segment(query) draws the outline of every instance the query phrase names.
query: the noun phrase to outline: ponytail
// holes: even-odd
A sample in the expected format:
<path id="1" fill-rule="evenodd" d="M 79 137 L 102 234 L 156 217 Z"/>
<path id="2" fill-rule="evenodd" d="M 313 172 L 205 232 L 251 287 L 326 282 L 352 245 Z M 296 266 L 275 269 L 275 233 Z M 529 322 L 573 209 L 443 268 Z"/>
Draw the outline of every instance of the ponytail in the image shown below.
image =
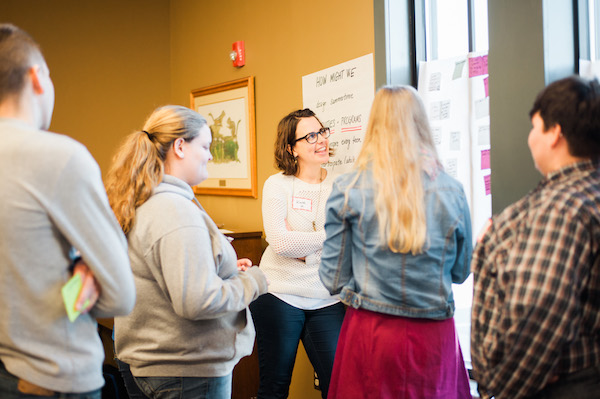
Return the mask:
<path id="1" fill-rule="evenodd" d="M 166 156 L 173 142 L 180 137 L 189 142 L 198 135 L 201 128 L 207 124 L 206 119 L 196 112 L 186 107 L 170 105 L 156 109 L 145 123 L 143 130 L 130 134 L 126 138 L 114 157 L 106 179 L 106 188 L 110 205 L 114 212 L 121 227 L 126 234 L 130 231 L 134 223 L 136 209 L 148 200 L 156 186 L 162 181 Z"/>

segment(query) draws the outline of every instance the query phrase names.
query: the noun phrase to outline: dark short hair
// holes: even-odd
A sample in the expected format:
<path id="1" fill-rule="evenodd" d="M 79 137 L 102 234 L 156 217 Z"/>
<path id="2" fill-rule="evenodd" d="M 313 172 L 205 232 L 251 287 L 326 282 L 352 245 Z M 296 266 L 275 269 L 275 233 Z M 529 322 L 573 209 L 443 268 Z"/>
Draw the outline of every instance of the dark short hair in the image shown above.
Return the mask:
<path id="1" fill-rule="evenodd" d="M 0 103 L 7 98 L 21 93 L 25 85 L 27 71 L 32 64 L 32 57 L 37 56 L 42 57 L 41 51 L 37 43 L 32 39 L 30 35 L 21 29 L 11 24 L 0 24 Z"/>
<path id="2" fill-rule="evenodd" d="M 572 76 L 553 82 L 539 93 L 530 112 L 530 117 L 534 116 L 538 111 L 544 123 L 544 131 L 558 124 L 567 142 L 570 154 L 575 157 L 596 158 L 600 157 L 600 86 L 597 79 L 588 80 L 577 76 Z"/>
<path id="3" fill-rule="evenodd" d="M 278 169 L 282 170 L 284 175 L 296 175 L 298 167 L 294 157 L 288 150 L 288 146 L 293 147 L 295 144 L 297 126 L 301 118 L 315 117 L 323 127 L 323 125 L 312 110 L 308 108 L 294 111 L 282 118 L 277 127 L 277 138 L 275 144 L 275 163 Z"/>

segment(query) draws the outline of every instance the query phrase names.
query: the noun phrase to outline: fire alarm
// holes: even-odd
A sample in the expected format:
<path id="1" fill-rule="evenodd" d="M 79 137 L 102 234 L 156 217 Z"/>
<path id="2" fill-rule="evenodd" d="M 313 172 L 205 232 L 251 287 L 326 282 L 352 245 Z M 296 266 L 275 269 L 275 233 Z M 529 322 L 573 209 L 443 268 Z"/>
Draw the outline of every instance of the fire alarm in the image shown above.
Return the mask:
<path id="1" fill-rule="evenodd" d="M 237 67 L 241 67 L 245 65 L 245 50 L 244 41 L 237 41 L 232 44 L 232 50 L 230 54 L 230 57 L 233 62 L 233 66 Z"/>

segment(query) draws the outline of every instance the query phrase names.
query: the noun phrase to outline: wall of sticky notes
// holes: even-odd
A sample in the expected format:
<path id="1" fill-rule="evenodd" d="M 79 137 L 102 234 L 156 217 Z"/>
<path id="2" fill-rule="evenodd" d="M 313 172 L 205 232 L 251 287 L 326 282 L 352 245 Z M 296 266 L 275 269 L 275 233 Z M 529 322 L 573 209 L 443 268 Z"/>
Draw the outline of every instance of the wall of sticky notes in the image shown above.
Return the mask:
<path id="1" fill-rule="evenodd" d="M 468 198 L 471 214 L 474 236 L 491 215 L 490 141 L 489 96 L 488 84 L 489 80 L 487 54 L 471 53 L 467 55 L 450 59 L 429 61 L 420 63 L 418 89 L 427 109 L 437 150 L 446 171 L 462 183 Z"/>

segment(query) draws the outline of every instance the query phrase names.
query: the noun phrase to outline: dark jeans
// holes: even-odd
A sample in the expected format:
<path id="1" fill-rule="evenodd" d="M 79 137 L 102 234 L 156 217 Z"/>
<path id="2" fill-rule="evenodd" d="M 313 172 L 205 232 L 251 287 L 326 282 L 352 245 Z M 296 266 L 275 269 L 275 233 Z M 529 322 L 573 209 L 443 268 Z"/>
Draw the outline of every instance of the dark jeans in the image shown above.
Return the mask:
<path id="1" fill-rule="evenodd" d="M 117 358 L 114 358 L 118 365 L 119 371 L 124 382 L 125 387 L 127 391 L 129 399 L 147 399 L 147 397 L 140 389 L 135 382 L 133 375 L 131 373 L 129 364 L 121 361 Z"/>
<path id="2" fill-rule="evenodd" d="M 39 398 L 48 399 L 101 399 L 101 389 L 83 393 L 57 393 L 51 396 L 41 396 L 21 393 L 17 387 L 19 378 L 13 375 L 6 370 L 3 363 L 0 361 L 0 398 L 5 399 L 41 399 Z"/>
<path id="3" fill-rule="evenodd" d="M 560 378 L 558 381 L 547 386 L 541 391 L 534 395 L 529 399 L 569 399 L 573 398 L 580 399 L 596 399 L 600 398 L 600 366 L 588 368 Z"/>
<path id="4" fill-rule="evenodd" d="M 134 377 L 130 370 L 130 366 L 126 363 L 116 359 L 130 399 L 145 399 L 149 398 L 158 399 L 179 399 L 183 398 L 198 399 L 227 399 L 231 398 L 232 374 L 222 377 Z"/>
<path id="5" fill-rule="evenodd" d="M 134 377 L 135 381 L 143 392 L 149 397 L 155 399 L 230 399 L 232 392 L 232 373 L 222 377 Z"/>
<path id="6" fill-rule="evenodd" d="M 345 312 L 344 304 L 340 303 L 316 310 L 304 310 L 296 308 L 279 299 L 270 293 L 261 296 L 250 305 L 252 315 L 257 333 L 257 348 L 259 361 L 260 379 L 258 398 L 287 398 L 299 341 L 303 342 L 306 352 L 319 378 L 322 397 L 326 399 L 330 381 L 338 338 Z"/>

